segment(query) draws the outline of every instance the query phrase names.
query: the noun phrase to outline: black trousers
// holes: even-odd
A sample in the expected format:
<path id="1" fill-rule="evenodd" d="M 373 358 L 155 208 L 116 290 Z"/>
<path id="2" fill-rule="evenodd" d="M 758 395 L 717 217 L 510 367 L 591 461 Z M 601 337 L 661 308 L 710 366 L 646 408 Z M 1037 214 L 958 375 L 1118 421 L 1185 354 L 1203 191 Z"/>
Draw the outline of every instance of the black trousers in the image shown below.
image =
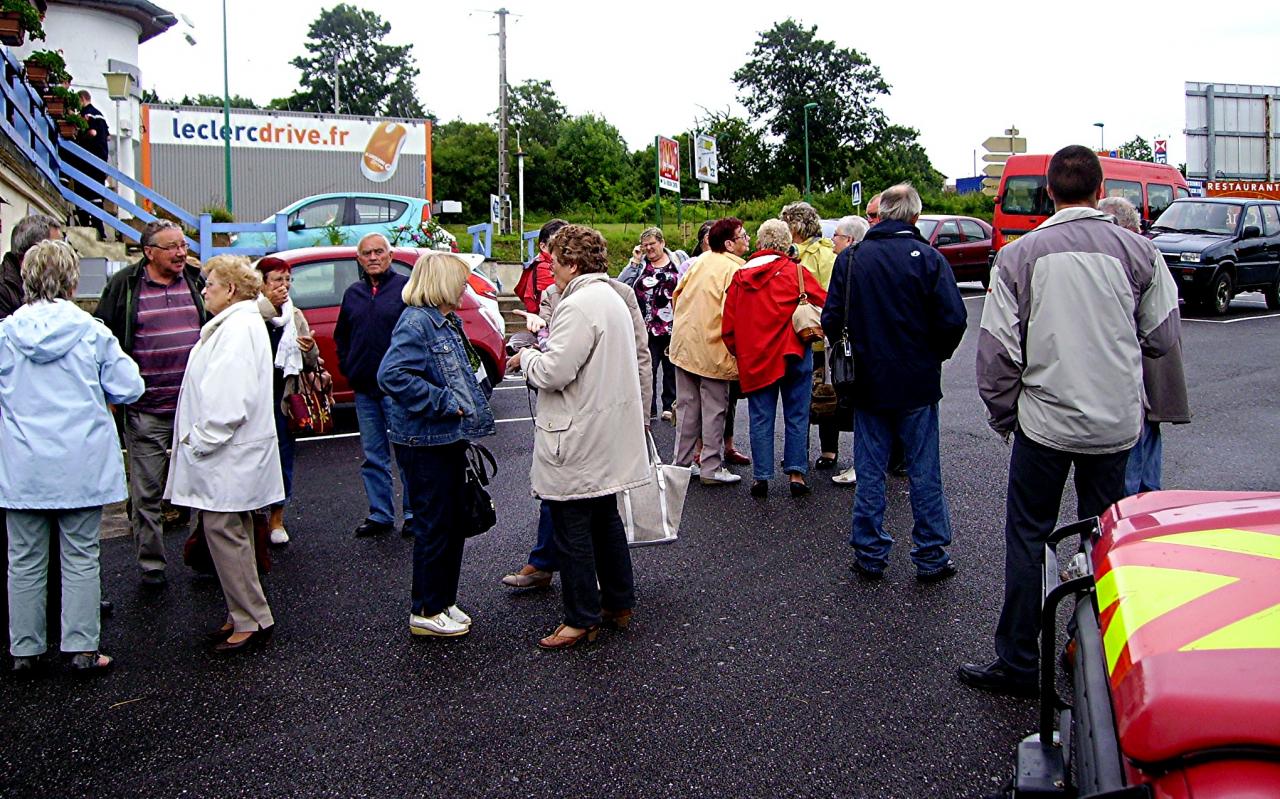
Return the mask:
<path id="1" fill-rule="evenodd" d="M 661 409 L 665 411 L 673 409 L 676 397 L 676 386 L 675 367 L 668 357 L 667 352 L 671 339 L 671 335 L 663 335 L 659 336 L 650 334 L 648 338 L 648 344 L 651 355 L 655 404 L 659 396 L 658 387 L 659 367 L 661 367 L 662 382 L 661 395 Z M 651 406 L 650 415 L 656 415 L 657 409 Z"/>
<path id="2" fill-rule="evenodd" d="M 996 654 L 1009 668 L 1028 677 L 1038 677 L 1040 620 L 1042 597 L 1041 576 L 1044 544 L 1057 523 L 1062 496 L 1069 470 L 1075 465 L 1074 481 L 1078 498 L 1077 519 L 1083 519 L 1098 515 L 1125 496 L 1124 479 L 1129 450 L 1101 455 L 1086 455 L 1057 450 L 1037 443 L 1018 432 L 1015 436 L 1010 460 L 1006 509 L 1005 593 L 1003 605 L 995 636 Z"/>
<path id="3" fill-rule="evenodd" d="M 451 444 L 435 446 L 417 446 L 395 445 L 396 460 L 402 466 L 413 518 L 407 523 L 414 536 L 411 598 L 413 612 L 425 616 L 435 615 L 456 603 L 465 538 L 458 527 L 456 498 L 462 493 L 465 475 L 467 442 L 460 441 Z"/>
<path id="4" fill-rule="evenodd" d="M 613 611 L 633 608 L 635 604 L 634 583 L 631 561 L 624 528 L 618 513 L 615 494 L 596 498 L 561 501 L 544 500 L 544 506 L 549 507 L 554 531 L 554 539 L 559 557 L 565 623 L 576 628 L 589 628 L 601 623 L 601 606 Z"/>

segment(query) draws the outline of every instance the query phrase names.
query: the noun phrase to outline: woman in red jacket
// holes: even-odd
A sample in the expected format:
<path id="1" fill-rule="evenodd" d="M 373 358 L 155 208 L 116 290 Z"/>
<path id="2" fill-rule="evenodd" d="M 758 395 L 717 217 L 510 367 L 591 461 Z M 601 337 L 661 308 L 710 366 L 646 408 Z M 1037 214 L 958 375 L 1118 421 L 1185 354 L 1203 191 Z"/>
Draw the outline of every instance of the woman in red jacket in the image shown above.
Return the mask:
<path id="1" fill-rule="evenodd" d="M 801 279 L 809 302 L 820 307 L 825 301 L 826 293 L 810 272 L 785 255 L 792 242 L 788 226 L 779 220 L 768 220 L 762 224 L 757 234 L 758 250 L 735 275 L 726 297 L 722 329 L 724 343 L 738 361 L 740 386 L 748 401 L 754 484 L 751 489 L 752 496 L 765 497 L 774 468 L 774 431 L 778 400 L 781 396 L 785 428 L 783 469 L 789 476 L 792 496 L 803 496 L 811 491 L 805 480 L 808 468 L 808 430 L 813 368 L 811 346 L 801 341 L 792 327 L 792 315 L 798 304 Z"/>

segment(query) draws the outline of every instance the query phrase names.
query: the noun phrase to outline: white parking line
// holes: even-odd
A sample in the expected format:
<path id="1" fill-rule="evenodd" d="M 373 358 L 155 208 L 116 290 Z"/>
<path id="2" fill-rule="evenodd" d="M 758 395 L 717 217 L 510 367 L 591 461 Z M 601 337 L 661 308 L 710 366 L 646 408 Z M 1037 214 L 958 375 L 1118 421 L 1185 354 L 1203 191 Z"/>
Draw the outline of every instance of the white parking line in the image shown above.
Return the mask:
<path id="1" fill-rule="evenodd" d="M 498 386 L 493 390 L 497 391 L 510 390 L 527 389 L 527 387 L 522 381 L 520 384 L 507 386 L 503 385 Z"/>
<path id="2" fill-rule="evenodd" d="M 1280 317 L 1280 314 L 1266 314 L 1254 316 L 1243 317 L 1232 319 L 1214 319 L 1192 318 L 1183 318 L 1182 322 L 1191 322 L 1221 324 L 1231 324 L 1235 323 L 1267 319 Z"/>
<path id="3" fill-rule="evenodd" d="M 300 437 L 296 439 L 297 443 L 350 438 L 359 436 L 359 432 L 349 432 L 351 433 L 333 434 L 318 436 L 314 436 Z M 533 417 L 519 417 L 521 418 L 501 419 L 494 420 L 498 423 L 528 422 L 533 421 Z"/>

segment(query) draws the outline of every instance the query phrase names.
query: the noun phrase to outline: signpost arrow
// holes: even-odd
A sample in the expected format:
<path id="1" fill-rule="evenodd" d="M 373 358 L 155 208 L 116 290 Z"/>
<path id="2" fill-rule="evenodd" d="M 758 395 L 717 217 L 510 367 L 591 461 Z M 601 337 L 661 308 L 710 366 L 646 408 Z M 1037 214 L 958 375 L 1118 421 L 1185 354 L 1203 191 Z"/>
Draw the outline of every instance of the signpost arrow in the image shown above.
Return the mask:
<path id="1" fill-rule="evenodd" d="M 982 160 L 989 163 L 1002 163 L 1006 161 L 1010 158 L 1011 154 L 1007 153 L 987 153 L 982 156 Z"/>
<path id="2" fill-rule="evenodd" d="M 985 177 L 982 182 L 983 185 L 982 192 L 988 196 L 995 197 L 998 191 L 1000 180 L 999 178 L 989 177 Z"/>
<path id="3" fill-rule="evenodd" d="M 1006 164 L 1000 163 L 992 163 L 984 166 L 983 170 L 983 174 L 990 177 L 999 178 L 1002 174 Z"/>
<path id="4" fill-rule="evenodd" d="M 993 152 L 1025 153 L 1027 144 L 1026 139 L 1021 137 L 1011 136 L 994 136 L 986 139 L 983 144 L 984 149 Z"/>

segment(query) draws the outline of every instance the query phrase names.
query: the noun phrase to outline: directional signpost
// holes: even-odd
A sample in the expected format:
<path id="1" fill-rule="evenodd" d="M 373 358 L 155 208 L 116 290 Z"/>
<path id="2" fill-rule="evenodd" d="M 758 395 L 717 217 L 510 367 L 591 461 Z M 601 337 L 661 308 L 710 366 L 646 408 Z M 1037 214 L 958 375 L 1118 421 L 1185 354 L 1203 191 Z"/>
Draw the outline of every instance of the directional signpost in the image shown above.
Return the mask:
<path id="1" fill-rule="evenodd" d="M 985 163 L 983 171 L 983 193 L 994 197 L 997 193 L 1005 163 L 1011 154 L 1021 154 L 1026 152 L 1027 144 L 1026 139 L 1018 136 L 1019 130 L 1015 127 L 1004 130 L 1004 135 L 988 137 L 982 145 L 988 152 L 982 156 Z"/>

